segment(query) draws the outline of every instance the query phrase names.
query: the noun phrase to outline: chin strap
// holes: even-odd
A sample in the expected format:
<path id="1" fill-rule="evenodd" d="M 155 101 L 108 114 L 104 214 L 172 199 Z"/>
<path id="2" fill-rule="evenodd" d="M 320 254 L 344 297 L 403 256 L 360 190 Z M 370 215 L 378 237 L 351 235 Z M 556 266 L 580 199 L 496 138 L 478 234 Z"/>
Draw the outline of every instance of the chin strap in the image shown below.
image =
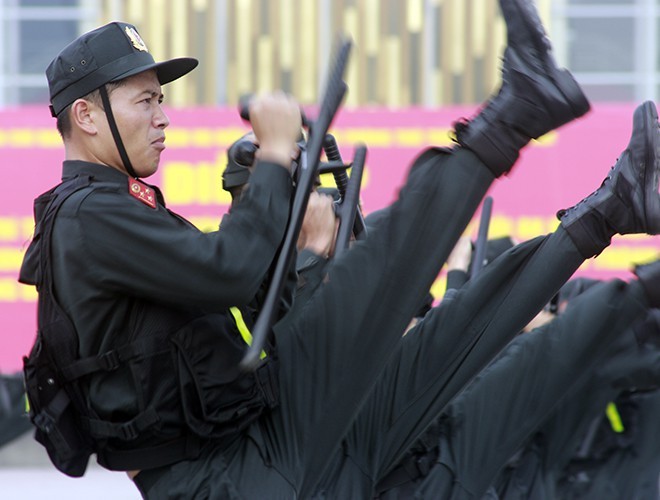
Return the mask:
<path id="1" fill-rule="evenodd" d="M 123 143 L 113 115 L 107 90 L 105 84 L 99 88 L 105 112 L 114 140 L 127 173 L 132 177 L 137 179 L 137 175 L 133 168 Z"/>

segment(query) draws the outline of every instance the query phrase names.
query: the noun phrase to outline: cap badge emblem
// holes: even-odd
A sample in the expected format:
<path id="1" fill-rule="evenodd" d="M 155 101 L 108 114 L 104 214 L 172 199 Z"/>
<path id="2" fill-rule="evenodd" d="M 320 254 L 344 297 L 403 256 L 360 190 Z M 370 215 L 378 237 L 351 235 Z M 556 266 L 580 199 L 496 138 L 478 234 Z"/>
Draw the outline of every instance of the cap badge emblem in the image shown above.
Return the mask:
<path id="1" fill-rule="evenodd" d="M 125 29 L 126 34 L 130 40 L 132 44 L 136 49 L 141 51 L 148 52 L 147 46 L 134 27 L 126 26 Z"/>

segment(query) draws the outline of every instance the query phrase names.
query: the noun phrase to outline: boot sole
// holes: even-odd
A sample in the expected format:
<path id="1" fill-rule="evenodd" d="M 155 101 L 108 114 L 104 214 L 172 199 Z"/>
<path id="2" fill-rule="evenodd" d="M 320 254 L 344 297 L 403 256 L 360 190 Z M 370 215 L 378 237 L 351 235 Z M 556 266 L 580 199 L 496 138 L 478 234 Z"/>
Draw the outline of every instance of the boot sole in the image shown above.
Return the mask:
<path id="1" fill-rule="evenodd" d="M 566 101 L 570 107 L 573 115 L 570 119 L 582 116 L 588 112 L 591 108 L 590 104 L 579 85 L 569 71 L 565 69 L 559 69 L 555 67 L 552 78 L 559 92 L 565 97 Z"/>
<path id="2" fill-rule="evenodd" d="M 660 196 L 657 186 L 652 186 L 647 191 L 647 183 L 651 181 L 654 177 L 657 178 L 659 174 L 655 172 L 658 168 L 657 161 L 659 151 L 658 150 L 657 130 L 658 126 L 658 114 L 654 102 L 648 101 L 642 104 L 642 111 L 644 118 L 644 124 L 646 136 L 646 143 L 654 147 L 646 149 L 646 163 L 642 177 L 644 196 L 655 197 Z M 657 234 L 660 230 L 660 226 L 657 227 L 653 226 L 648 228 L 651 233 Z M 647 209 L 648 205 L 645 201 L 644 206 L 645 211 L 644 216 L 646 221 L 649 221 Z"/>

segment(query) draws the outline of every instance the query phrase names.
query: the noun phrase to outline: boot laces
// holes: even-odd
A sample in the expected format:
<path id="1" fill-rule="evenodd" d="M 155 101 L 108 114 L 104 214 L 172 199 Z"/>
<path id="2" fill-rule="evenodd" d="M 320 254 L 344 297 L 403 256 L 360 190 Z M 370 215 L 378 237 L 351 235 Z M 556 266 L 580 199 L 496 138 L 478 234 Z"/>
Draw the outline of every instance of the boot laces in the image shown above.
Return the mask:
<path id="1" fill-rule="evenodd" d="M 559 210 L 557 214 L 559 219 L 563 218 L 566 213 L 573 210 L 577 210 L 580 206 L 588 202 L 597 196 L 608 185 L 612 183 L 616 164 L 611 167 L 607 175 L 598 188 L 593 192 L 571 207 L 567 209 L 563 209 Z"/>

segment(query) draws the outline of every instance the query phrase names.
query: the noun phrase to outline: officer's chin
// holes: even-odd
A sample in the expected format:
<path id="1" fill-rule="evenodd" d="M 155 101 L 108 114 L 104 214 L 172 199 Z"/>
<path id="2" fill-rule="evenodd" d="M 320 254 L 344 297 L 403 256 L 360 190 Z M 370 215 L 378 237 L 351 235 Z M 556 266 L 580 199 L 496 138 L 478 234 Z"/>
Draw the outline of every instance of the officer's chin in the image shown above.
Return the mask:
<path id="1" fill-rule="evenodd" d="M 156 173 L 159 167 L 160 157 L 153 161 L 147 166 L 134 167 L 137 175 L 141 178 L 147 178 Z"/>

